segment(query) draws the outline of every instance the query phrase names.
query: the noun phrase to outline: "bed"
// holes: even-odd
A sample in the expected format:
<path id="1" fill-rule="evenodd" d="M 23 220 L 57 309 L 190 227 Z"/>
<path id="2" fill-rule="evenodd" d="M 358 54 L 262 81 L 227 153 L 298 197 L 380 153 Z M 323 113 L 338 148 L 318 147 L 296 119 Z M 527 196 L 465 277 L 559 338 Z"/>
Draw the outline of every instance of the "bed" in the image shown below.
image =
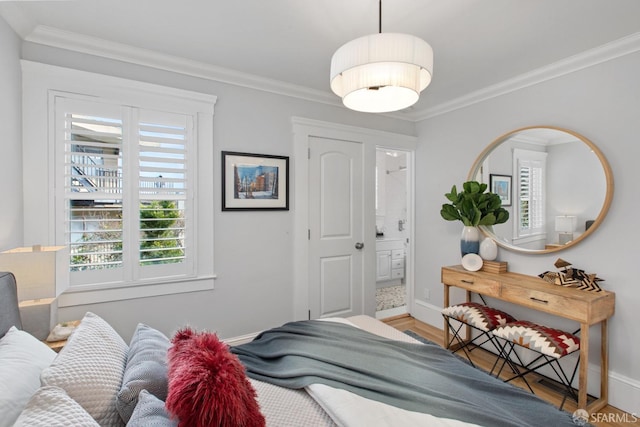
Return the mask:
<path id="1" fill-rule="evenodd" d="M 361 316 L 339 319 L 293 322 L 263 332 L 251 342 L 230 348 L 214 334 L 180 327 L 171 340 L 149 325 L 139 324 L 130 342 L 126 343 L 104 319 L 93 313 L 87 313 L 60 353 L 54 353 L 47 346 L 15 327 L 15 297 L 5 298 L 5 292 L 11 285 L 11 277 L 0 277 L 0 331 L 4 331 L 0 342 L 0 426 L 69 426 L 172 426 L 179 425 L 260 426 L 401 426 L 416 425 L 445 426 L 504 426 L 575 425 L 570 415 L 526 392 L 479 371 L 435 344 L 425 344 L 371 317 Z"/>

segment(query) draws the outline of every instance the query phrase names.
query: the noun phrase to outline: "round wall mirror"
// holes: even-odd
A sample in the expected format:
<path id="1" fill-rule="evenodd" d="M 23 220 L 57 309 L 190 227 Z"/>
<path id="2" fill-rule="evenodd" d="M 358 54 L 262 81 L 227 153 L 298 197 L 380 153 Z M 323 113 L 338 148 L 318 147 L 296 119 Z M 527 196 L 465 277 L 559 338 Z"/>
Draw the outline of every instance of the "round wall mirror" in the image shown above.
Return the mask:
<path id="1" fill-rule="evenodd" d="M 498 245 L 513 251 L 538 254 L 559 251 L 579 243 L 594 231 L 604 219 L 611 203 L 614 188 L 612 172 L 606 159 L 596 145 L 582 135 L 569 130 L 548 126 L 536 126 L 518 129 L 501 136 L 489 145 L 479 156 L 470 170 L 468 179 L 487 183 L 491 191 L 500 195 L 504 207 L 509 211 L 510 217 L 507 223 L 481 228 L 485 235 L 494 239 Z"/>

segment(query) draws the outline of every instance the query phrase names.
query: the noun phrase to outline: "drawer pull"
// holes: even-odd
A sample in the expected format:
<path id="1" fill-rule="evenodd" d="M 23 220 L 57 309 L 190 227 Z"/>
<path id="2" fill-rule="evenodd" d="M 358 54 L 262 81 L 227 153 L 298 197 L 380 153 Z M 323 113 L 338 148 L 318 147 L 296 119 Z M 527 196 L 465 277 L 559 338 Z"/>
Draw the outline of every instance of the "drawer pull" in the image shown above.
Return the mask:
<path id="1" fill-rule="evenodd" d="M 461 282 L 466 284 L 470 284 L 473 285 L 474 283 L 474 281 L 473 280 L 469 280 L 461 279 Z"/>
<path id="2" fill-rule="evenodd" d="M 533 297 L 530 297 L 531 300 L 545 304 L 548 304 L 549 301 L 547 300 L 545 300 Z"/>

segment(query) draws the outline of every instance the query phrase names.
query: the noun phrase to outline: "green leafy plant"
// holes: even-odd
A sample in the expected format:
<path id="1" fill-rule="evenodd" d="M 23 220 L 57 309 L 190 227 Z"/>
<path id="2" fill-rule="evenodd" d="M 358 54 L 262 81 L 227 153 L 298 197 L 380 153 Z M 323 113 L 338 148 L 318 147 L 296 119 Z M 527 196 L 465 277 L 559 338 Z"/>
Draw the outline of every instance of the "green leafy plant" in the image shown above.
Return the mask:
<path id="1" fill-rule="evenodd" d="M 460 220 L 466 226 L 489 226 L 506 222 L 509 218 L 509 212 L 505 209 L 501 207 L 501 199 L 497 194 L 489 192 L 485 192 L 488 186 L 484 183 L 480 183 L 476 181 L 463 182 L 463 191 L 459 192 L 454 184 L 450 193 L 446 193 L 445 196 L 451 203 L 447 204 L 443 204 L 440 213 L 443 219 L 450 221 Z"/>

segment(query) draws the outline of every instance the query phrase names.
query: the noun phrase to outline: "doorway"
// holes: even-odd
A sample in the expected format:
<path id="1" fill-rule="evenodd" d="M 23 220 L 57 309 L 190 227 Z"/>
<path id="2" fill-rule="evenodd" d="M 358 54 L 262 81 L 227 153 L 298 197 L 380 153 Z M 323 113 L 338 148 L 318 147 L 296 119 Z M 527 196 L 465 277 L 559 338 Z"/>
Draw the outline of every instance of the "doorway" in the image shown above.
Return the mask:
<path id="1" fill-rule="evenodd" d="M 322 315 L 346 316 L 352 311 L 372 316 L 376 314 L 376 261 L 375 168 L 377 147 L 388 147 L 408 153 L 414 153 L 417 139 L 411 136 L 302 118 L 293 117 L 293 149 L 294 167 L 292 172 L 294 237 L 293 242 L 293 318 L 297 320 L 318 318 Z M 332 286 L 323 293 L 331 297 L 330 304 L 322 308 L 322 294 L 318 295 L 316 283 L 321 271 L 317 269 L 320 258 L 314 251 L 312 239 L 319 235 L 311 224 L 312 212 L 317 210 L 310 194 L 317 187 L 312 184 L 317 179 L 312 177 L 312 164 L 322 150 L 312 149 L 314 144 L 327 140 L 346 141 L 359 144 L 362 150 L 362 217 L 354 221 L 363 232 L 361 239 L 356 237 L 350 245 L 362 254 L 362 286 L 355 291 L 355 281 L 342 280 L 343 286 Z M 413 243 L 410 238 L 405 257 L 405 279 L 408 295 L 412 294 L 412 264 L 410 247 Z M 332 266 L 344 268 L 333 270 L 348 273 L 347 267 L 361 268 L 354 263 L 346 263 L 346 254 L 343 262 L 335 262 Z M 413 223 L 413 200 L 412 196 L 405 226 Z M 414 177 L 408 172 L 414 170 L 413 156 L 409 155 L 406 176 Z M 319 283 L 340 283 L 338 279 L 324 277 Z M 354 310 L 343 310 L 348 305 L 339 303 L 348 297 L 354 299 L 348 306 Z M 352 283 L 354 287 L 346 293 L 347 283 Z M 413 192 L 412 180 L 407 193 Z M 413 308 L 409 300 L 409 311 Z M 340 261 L 337 257 L 331 260 Z M 329 200 L 335 200 L 333 196 Z"/>
<path id="2" fill-rule="evenodd" d="M 409 256 L 409 241 L 411 234 L 409 216 L 411 209 L 411 194 L 410 188 L 411 180 L 411 153 L 406 151 L 386 147 L 376 146 L 376 200 L 375 204 L 376 224 L 376 318 L 385 318 L 408 313 L 408 280 L 407 267 Z"/>

